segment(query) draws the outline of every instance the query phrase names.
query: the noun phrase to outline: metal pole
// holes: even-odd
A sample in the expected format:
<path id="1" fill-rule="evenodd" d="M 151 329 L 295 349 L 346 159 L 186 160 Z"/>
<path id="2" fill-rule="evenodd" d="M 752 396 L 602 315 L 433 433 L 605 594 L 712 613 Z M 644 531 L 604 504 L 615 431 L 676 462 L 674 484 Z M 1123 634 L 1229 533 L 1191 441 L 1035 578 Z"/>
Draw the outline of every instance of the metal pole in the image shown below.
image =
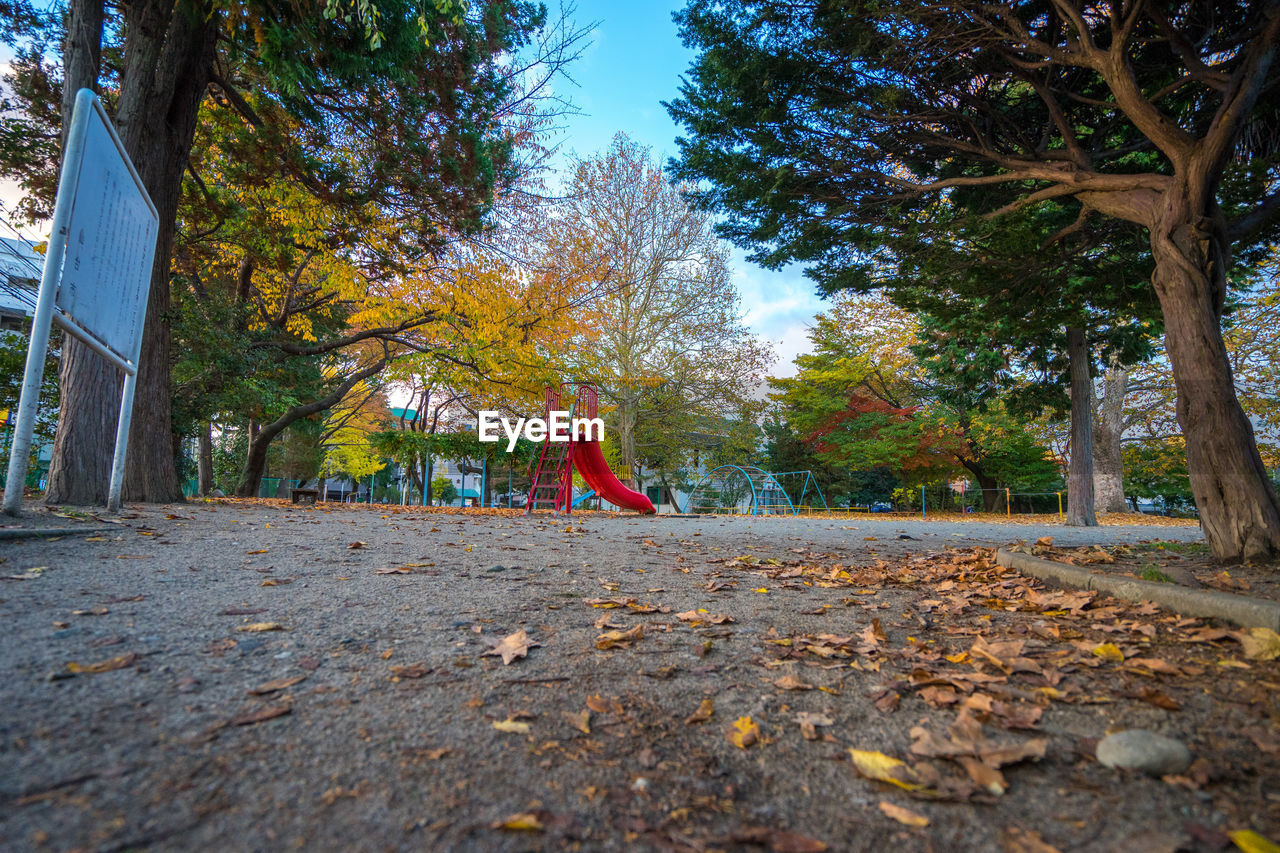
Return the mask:
<path id="1" fill-rule="evenodd" d="M 1058 504 L 1058 508 L 1060 520 L 1064 520 L 1063 508 L 1062 499 L 1062 493 L 1057 491 Z"/>
<path id="2" fill-rule="evenodd" d="M 1008 518 L 1011 518 L 1011 489 L 1006 487 L 1006 514 Z"/>
<path id="3" fill-rule="evenodd" d="M 921 486 L 921 498 L 922 516 L 922 520 L 926 520 L 926 506 L 925 487 L 923 483 Z"/>
<path id="4" fill-rule="evenodd" d="M 56 290 L 64 258 L 72 209 L 71 198 L 78 175 L 78 167 L 89 118 L 84 98 L 78 97 L 65 151 L 64 164 L 60 177 L 53 223 L 42 274 L 26 363 L 7 476 L 3 513 L 14 516 L 19 515 L 29 460 L 31 442 L 56 296 Z"/>
<path id="5" fill-rule="evenodd" d="M 126 373 L 121 401 L 121 409 L 119 415 L 107 506 L 108 512 L 119 513 L 121 506 L 122 487 L 131 419 L 137 376 L 135 371 Z"/>

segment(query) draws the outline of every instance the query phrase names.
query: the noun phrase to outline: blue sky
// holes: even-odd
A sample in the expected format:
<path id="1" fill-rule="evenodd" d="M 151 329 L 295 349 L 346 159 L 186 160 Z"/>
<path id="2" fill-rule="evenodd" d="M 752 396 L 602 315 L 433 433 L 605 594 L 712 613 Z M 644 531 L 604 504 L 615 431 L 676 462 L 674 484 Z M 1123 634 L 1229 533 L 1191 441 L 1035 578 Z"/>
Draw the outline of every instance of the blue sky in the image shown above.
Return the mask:
<path id="1" fill-rule="evenodd" d="M 695 57 L 681 42 L 671 14 L 684 6 L 683 2 L 610 2 L 606 0 L 580 0 L 574 18 L 580 23 L 597 22 L 591 47 L 570 72 L 578 86 L 563 87 L 583 114 L 569 119 L 561 145 L 566 152 L 587 155 L 603 150 L 619 130 L 648 147 L 663 161 L 677 152 L 675 140 L 681 133 L 661 103 L 677 97 L 681 77 Z M 779 355 L 772 372 L 776 375 L 791 375 L 794 355 L 809 349 L 805 333 L 815 313 L 825 309 L 813 283 L 796 268 L 773 273 L 749 263 L 741 251 L 733 250 L 732 265 L 747 323 L 773 344 Z"/>

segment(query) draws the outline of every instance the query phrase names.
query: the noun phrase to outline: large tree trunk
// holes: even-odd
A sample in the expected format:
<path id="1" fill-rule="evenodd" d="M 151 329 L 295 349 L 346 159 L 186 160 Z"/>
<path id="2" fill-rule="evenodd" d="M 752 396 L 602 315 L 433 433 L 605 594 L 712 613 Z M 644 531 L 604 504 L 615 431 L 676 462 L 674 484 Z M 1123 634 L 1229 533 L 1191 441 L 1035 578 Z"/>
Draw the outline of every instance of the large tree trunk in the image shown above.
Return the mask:
<path id="1" fill-rule="evenodd" d="M 1226 294 L 1225 272 L 1229 266 L 1229 251 L 1221 216 L 1196 216 L 1196 206 L 1180 193 L 1165 192 L 1157 223 L 1151 230 L 1151 243 L 1156 266 L 1154 281 L 1166 328 L 1166 344 L 1177 390 L 1177 416 L 1185 438 L 1190 479 L 1204 534 L 1215 557 L 1225 563 L 1268 559 L 1280 552 L 1280 506 L 1258 451 L 1251 425 L 1236 396 L 1231 369 L 1221 333 L 1221 317 Z"/>
<path id="2" fill-rule="evenodd" d="M 984 512 L 991 513 L 995 512 L 1004 493 L 997 490 L 997 482 L 995 478 L 987 474 L 980 462 L 962 458 L 960 460 L 963 467 L 972 473 L 980 488 L 980 492 L 983 504 Z"/>
<path id="3" fill-rule="evenodd" d="M 1066 524 L 1070 526 L 1097 526 L 1097 521 L 1094 508 L 1093 479 L 1092 379 L 1090 374 L 1091 360 L 1090 350 L 1083 329 L 1067 328 L 1067 338 L 1070 376 L 1071 422 L 1070 456 L 1067 487 L 1068 501 Z"/>
<path id="4" fill-rule="evenodd" d="M 206 421 L 200 425 L 197 438 L 198 444 L 197 464 L 198 476 L 197 494 L 202 497 L 210 494 L 214 487 L 211 429 L 211 423 Z"/>
<path id="5" fill-rule="evenodd" d="M 1123 484 L 1123 462 L 1121 444 L 1123 429 L 1124 400 L 1127 392 L 1128 371 L 1114 360 L 1105 373 L 1103 395 L 1097 406 L 1097 417 L 1094 426 L 1094 493 L 1097 510 L 1104 513 L 1128 513 Z"/>
<path id="6" fill-rule="evenodd" d="M 141 0 L 126 7 L 125 67 L 114 121 L 122 141 L 159 213 L 159 224 L 123 489 L 125 500 L 164 502 L 182 500 L 182 491 L 172 452 L 170 389 L 169 271 L 182 176 L 193 139 L 198 111 L 208 83 L 214 55 L 217 14 L 190 0 Z M 119 372 L 69 337 L 64 347 L 58 433 L 49 476 L 48 503 L 105 504 L 122 385 Z M 88 67 L 83 53 L 101 48 L 101 25 L 96 39 L 68 38 L 63 64 L 68 70 Z M 64 127 L 71 118 L 67 102 L 78 86 L 97 82 L 78 79 L 64 94 Z M 85 3 L 100 17 L 102 3 Z"/>

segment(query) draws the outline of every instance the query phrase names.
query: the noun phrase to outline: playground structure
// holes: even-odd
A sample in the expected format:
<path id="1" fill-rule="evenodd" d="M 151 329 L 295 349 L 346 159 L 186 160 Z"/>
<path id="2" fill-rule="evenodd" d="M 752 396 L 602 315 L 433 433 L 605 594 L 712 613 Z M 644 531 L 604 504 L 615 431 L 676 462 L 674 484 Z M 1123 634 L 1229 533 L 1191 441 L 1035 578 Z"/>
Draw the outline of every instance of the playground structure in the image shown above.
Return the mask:
<path id="1" fill-rule="evenodd" d="M 566 442 L 544 441 L 537 463 L 526 506 L 526 515 L 538 508 L 550 508 L 556 513 L 570 514 L 577 503 L 573 497 L 573 475 L 575 467 L 595 495 L 612 504 L 644 514 L 656 513 L 652 503 L 645 495 L 624 486 L 612 472 L 603 456 L 599 442 L 575 438 Z M 598 414 L 598 392 L 592 385 L 565 383 L 559 387 L 547 386 L 544 416 L 549 420 L 552 412 L 567 410 L 570 418 L 595 418 Z"/>
<path id="2" fill-rule="evenodd" d="M 823 511 L 829 510 L 827 502 L 809 470 L 773 474 L 755 466 L 724 465 L 712 470 L 700 479 L 687 500 L 683 512 L 689 514 L 797 515 L 820 500 Z M 784 481 L 792 485 L 790 491 L 783 485 Z M 811 500 L 809 504 L 804 503 L 806 496 Z"/>

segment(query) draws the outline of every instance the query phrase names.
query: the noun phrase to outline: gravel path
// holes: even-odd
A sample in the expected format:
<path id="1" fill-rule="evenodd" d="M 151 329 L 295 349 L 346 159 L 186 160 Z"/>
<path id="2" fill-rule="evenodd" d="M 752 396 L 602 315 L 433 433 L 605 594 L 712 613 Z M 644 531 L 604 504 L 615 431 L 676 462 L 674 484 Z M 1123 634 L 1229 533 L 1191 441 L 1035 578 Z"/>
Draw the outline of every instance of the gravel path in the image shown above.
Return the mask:
<path id="1" fill-rule="evenodd" d="M 1188 689 L 1180 717 L 1142 701 L 1053 705 L 1040 724 L 1051 745 L 1041 764 L 1005 768 L 1013 789 L 995 804 L 905 803 L 933 819 L 927 829 L 906 828 L 877 810 L 895 792 L 854 774 L 846 746 L 906 754 L 909 730 L 935 710 L 911 697 L 895 715 L 877 708 L 893 666 L 783 660 L 773 638 L 795 633 L 853 635 L 883 624 L 886 648 L 911 650 L 918 634 L 967 649 L 976 631 L 928 614 L 930 590 L 899 586 L 854 591 L 752 571 L 757 564 L 875 566 L 914 555 L 1053 536 L 1063 545 L 1201 537 L 1196 527 L 1093 528 L 889 519 L 649 518 L 584 514 L 562 519 L 225 502 L 131 509 L 116 535 L 0 542 L 0 583 L 0 609 L 9 636 L 0 651 L 0 849 L 422 850 L 803 850 L 808 837 L 838 850 L 995 849 L 1032 831 L 1065 849 L 1109 850 L 1190 822 L 1214 832 L 1234 821 L 1276 830 L 1264 793 L 1278 785 L 1251 776 L 1214 794 L 1153 780 L 1121 777 L 1083 758 L 1082 748 L 1116 722 L 1158 728 L 1208 748 L 1209 731 L 1250 725 L 1275 704 L 1217 703 L 1202 691 Z M 761 744 L 741 750 L 725 737 L 728 725 L 744 715 L 762 725 Z M 508 665 L 487 650 L 521 629 L 534 644 Z M 801 712 L 830 718 L 817 740 L 802 738 L 792 719 Z M 602 651 L 598 637 L 644 624 L 644 638 Z M 700 608 L 734 621 L 688 623 L 675 614 Z M 771 686 L 787 672 L 819 689 L 792 692 Z M 714 701 L 711 720 L 686 722 L 705 698 Z M 997 616 L 1025 634 L 1027 619 L 1012 611 Z M 541 829 L 500 828 L 521 813 Z M 608 598 L 634 599 L 632 608 L 589 606 Z"/>

